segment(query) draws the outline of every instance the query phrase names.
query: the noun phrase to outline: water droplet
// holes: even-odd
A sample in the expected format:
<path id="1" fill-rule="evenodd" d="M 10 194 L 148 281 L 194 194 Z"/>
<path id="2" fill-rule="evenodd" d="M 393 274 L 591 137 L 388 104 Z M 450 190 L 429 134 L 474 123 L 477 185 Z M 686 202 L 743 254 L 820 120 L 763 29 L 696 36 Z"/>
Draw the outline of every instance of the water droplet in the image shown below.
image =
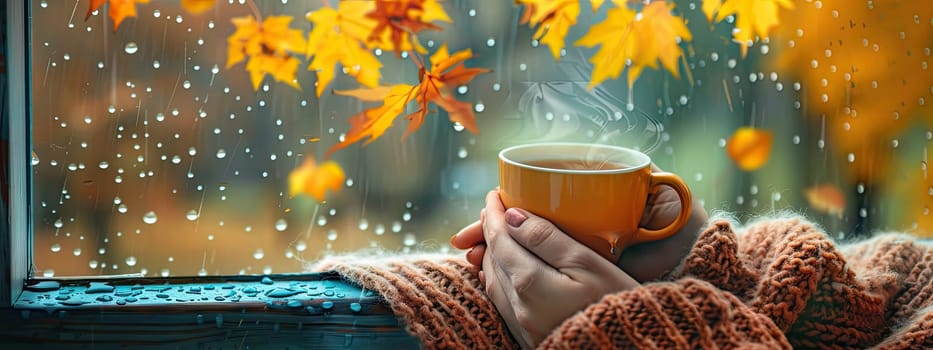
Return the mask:
<path id="1" fill-rule="evenodd" d="M 186 216 L 187 220 L 192 221 L 194 221 L 198 219 L 199 218 L 199 214 L 198 211 L 194 210 L 191 210 L 187 212 Z"/>
<path id="2" fill-rule="evenodd" d="M 481 113 L 485 110 L 485 105 L 481 102 L 475 104 L 474 109 L 476 112 Z"/>
<path id="3" fill-rule="evenodd" d="M 491 37 L 487 39 L 486 44 L 489 47 L 494 47 L 496 43 L 496 39 Z"/>
<path id="4" fill-rule="evenodd" d="M 161 64 L 159 60 L 154 60 L 152 64 L 152 67 L 155 69 L 159 69 L 161 66 Z"/>
<path id="5" fill-rule="evenodd" d="M 44 0 L 42 0 L 40 3 L 40 7 L 45 8 L 47 8 L 48 5 L 46 1 Z"/>
<path id="6" fill-rule="evenodd" d="M 89 268 L 92 269 L 96 269 L 98 266 L 98 261 L 94 260 L 90 260 L 88 263 Z"/>
<path id="7" fill-rule="evenodd" d="M 295 249 L 300 252 L 305 251 L 307 248 L 307 243 L 304 241 L 298 241 L 296 244 Z"/>
<path id="8" fill-rule="evenodd" d="M 138 45 L 134 42 L 131 41 L 126 44 L 124 49 L 127 54 L 135 54 L 138 50 Z"/>
<path id="9" fill-rule="evenodd" d="M 137 264 L 137 260 L 135 256 L 129 256 L 125 258 L 125 264 L 128 266 L 134 266 Z"/>
<path id="10" fill-rule="evenodd" d="M 336 241 L 336 240 L 338 237 L 337 231 L 332 229 L 327 232 L 327 240 L 330 241 Z"/>
<path id="11" fill-rule="evenodd" d="M 181 157 L 177 155 L 175 155 L 174 157 L 173 155 L 171 162 L 176 165 L 181 163 Z"/>
<path id="12" fill-rule="evenodd" d="M 364 218 L 362 220 L 361 218 L 358 226 L 361 231 L 364 231 L 368 229 L 369 225 L 368 220 Z"/>
<path id="13" fill-rule="evenodd" d="M 681 95 L 679 99 L 680 106 L 681 105 L 685 105 L 687 104 L 689 100 L 687 96 L 685 95 Z"/>
<path id="14" fill-rule="evenodd" d="M 385 232 L 385 228 L 383 224 L 377 224 L 374 229 L 374 233 L 377 235 L 383 235 Z"/>
<path id="15" fill-rule="evenodd" d="M 76 256 L 80 256 L 82 252 L 82 249 L 80 248 L 75 248 L 73 251 L 73 255 Z"/>
<path id="16" fill-rule="evenodd" d="M 253 258 L 256 260 L 260 260 L 264 258 L 264 251 L 261 249 L 257 249 L 253 254 Z"/>
<path id="17" fill-rule="evenodd" d="M 279 219 L 275 222 L 275 229 L 280 232 L 282 232 L 286 230 L 288 226 L 288 225 L 287 221 L 283 218 Z"/>
<path id="18" fill-rule="evenodd" d="M 51 245 L 50 250 L 53 252 L 59 252 L 61 249 L 61 245 L 57 243 Z"/>
<path id="19" fill-rule="evenodd" d="M 153 224 L 157 222 L 158 218 L 155 212 L 154 211 L 150 211 L 146 213 L 145 213 L 143 217 L 143 222 L 147 224 Z"/>
<path id="20" fill-rule="evenodd" d="M 58 219 L 57 218 L 53 224 L 53 226 L 58 229 L 59 229 L 63 227 L 63 222 L 61 218 Z"/>
<path id="21" fill-rule="evenodd" d="M 121 204 L 118 205 L 117 211 L 120 213 L 125 213 L 129 210 L 128 209 L 126 205 L 121 203 Z"/>
<path id="22" fill-rule="evenodd" d="M 226 157 L 226 151 L 222 148 L 218 149 L 216 156 L 218 159 L 222 159 Z"/>
<path id="23" fill-rule="evenodd" d="M 855 157 L 854 153 L 849 153 L 847 157 L 847 159 L 849 163 L 853 163 L 855 161 Z"/>
<path id="24" fill-rule="evenodd" d="M 394 223 L 393 221 L 391 228 L 392 232 L 397 233 L 401 231 L 402 226 L 400 222 L 396 221 Z"/>
<path id="25" fill-rule="evenodd" d="M 414 246 L 417 242 L 416 236 L 412 233 L 406 233 L 403 240 L 403 244 L 406 246 Z"/>
<path id="26" fill-rule="evenodd" d="M 468 152 L 466 148 L 464 147 L 460 147 L 457 153 L 458 158 L 463 159 L 467 157 L 468 156 Z"/>

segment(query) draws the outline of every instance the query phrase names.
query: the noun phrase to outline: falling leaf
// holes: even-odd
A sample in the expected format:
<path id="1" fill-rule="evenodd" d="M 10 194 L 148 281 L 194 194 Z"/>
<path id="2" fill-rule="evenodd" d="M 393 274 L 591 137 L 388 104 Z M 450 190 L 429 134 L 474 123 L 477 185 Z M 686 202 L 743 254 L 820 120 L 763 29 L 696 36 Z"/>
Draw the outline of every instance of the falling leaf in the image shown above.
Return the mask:
<path id="1" fill-rule="evenodd" d="M 313 157 L 307 157 L 305 161 L 298 167 L 292 170 L 288 176 L 289 186 L 289 194 L 293 197 L 299 194 L 303 194 L 311 196 L 320 202 L 324 202 L 327 189 L 335 192 L 340 191 L 346 178 L 345 174 L 341 166 L 337 163 L 333 161 L 325 161 L 318 166 Z"/>
<path id="2" fill-rule="evenodd" d="M 719 22 L 731 15 L 735 15 L 736 19 L 735 24 L 736 31 L 733 32 L 733 39 L 740 45 L 743 58 L 747 53 L 747 49 L 756 38 L 768 38 L 770 30 L 779 24 L 779 12 L 780 8 L 790 9 L 794 7 L 792 0 L 726 0 L 722 2 L 718 0 L 704 0 L 702 7 L 704 14 L 712 21 L 712 14 L 716 13 L 715 22 Z"/>
<path id="3" fill-rule="evenodd" d="M 204 13 L 213 8 L 216 0 L 181 0 L 181 4 L 184 9 L 188 12 L 195 15 Z"/>
<path id="4" fill-rule="evenodd" d="M 840 219 L 844 212 L 846 204 L 845 195 L 836 186 L 829 184 L 823 184 L 809 187 L 804 190 L 804 194 L 811 207 L 818 211 L 838 216 Z"/>
<path id="5" fill-rule="evenodd" d="M 743 171 L 754 171 L 766 164 L 770 156 L 773 136 L 770 131 L 763 130 L 750 127 L 739 127 L 727 142 L 726 147 L 726 153 Z"/>
<path id="6" fill-rule="evenodd" d="M 337 10 L 327 7 L 309 13 L 306 18 L 314 24 L 308 39 L 307 55 L 314 57 L 307 69 L 316 71 L 318 80 L 316 90 L 317 96 L 321 96 L 323 92 L 335 76 L 335 66 L 339 62 L 348 74 L 353 77 L 361 84 L 368 87 L 374 87 L 378 85 L 381 75 L 380 70 L 382 64 L 370 50 L 365 46 L 364 41 L 376 26 L 376 21 L 368 18 L 363 15 L 373 8 L 373 1 L 341 1 Z"/>
<path id="7" fill-rule="evenodd" d="M 383 44 L 378 46 L 390 51 L 394 51 L 398 54 L 404 51 L 414 50 L 420 53 L 425 53 L 424 48 L 417 42 L 416 34 L 424 30 L 442 30 L 435 22 L 453 22 L 437 0 L 372 0 L 374 6 L 372 10 L 365 15 L 377 23 L 366 40 L 372 43 Z"/>
<path id="8" fill-rule="evenodd" d="M 564 46 L 565 38 L 570 28 L 576 24 L 580 9 L 580 4 L 578 0 L 516 0 L 516 3 L 525 5 L 525 10 L 521 22 L 529 24 L 537 29 L 533 37 L 548 46 L 554 58 L 559 60 L 561 51 Z M 597 8 L 602 1 L 593 1 L 593 8 Z"/>
<path id="9" fill-rule="evenodd" d="M 644 6 L 641 13 L 637 14 L 623 5 L 609 10 L 604 21 L 592 26 L 587 34 L 574 44 L 581 46 L 590 47 L 601 45 L 600 49 L 589 59 L 594 66 L 589 87 L 591 89 L 606 79 L 619 77 L 627 62 L 631 62 L 627 74 L 628 86 L 632 86 L 645 67 L 658 68 L 658 62 L 675 77 L 679 77 L 678 60 L 684 55 L 679 42 L 692 40 L 692 36 L 685 24 L 684 20 L 671 14 L 675 4 L 657 1 Z"/>
<path id="10" fill-rule="evenodd" d="M 228 52 L 227 69 L 237 64 L 248 57 L 249 61 L 246 65 L 246 69 L 250 74 L 251 80 L 254 90 L 258 90 L 265 74 L 271 74 L 275 80 L 285 83 L 300 90 L 299 86 L 295 78 L 299 60 L 291 54 L 307 52 L 307 44 L 300 30 L 289 29 L 289 24 L 293 18 L 289 16 L 269 16 L 259 24 L 252 16 L 232 18 L 232 21 L 236 27 L 236 31 L 228 38 Z"/>
<path id="11" fill-rule="evenodd" d="M 463 62 L 472 57 L 472 51 L 468 49 L 450 54 L 445 43 L 431 57 L 430 70 L 420 66 L 419 84 L 414 86 L 405 84 L 396 85 L 389 87 L 381 87 L 343 91 L 336 91 L 337 94 L 354 97 L 363 101 L 374 102 L 382 101 L 382 105 L 365 110 L 348 120 L 351 126 L 343 141 L 328 149 L 328 155 L 337 150 L 368 137 L 364 145 L 373 141 L 383 134 L 411 101 L 416 101 L 418 109 L 405 118 L 410 121 L 404 137 L 419 129 L 428 113 L 430 102 L 446 111 L 450 120 L 463 126 L 473 133 L 478 133 L 471 103 L 456 101 L 452 90 L 456 87 L 467 84 L 477 75 L 489 71 L 481 68 L 467 68 Z"/>
<path id="12" fill-rule="evenodd" d="M 149 0 L 109 0 L 109 15 L 114 23 L 113 29 L 115 32 L 124 19 L 128 17 L 136 17 L 137 13 L 135 4 L 140 3 L 149 3 Z M 90 0 L 90 2 L 85 19 L 86 20 L 91 16 L 93 12 L 99 9 L 108 0 Z"/>

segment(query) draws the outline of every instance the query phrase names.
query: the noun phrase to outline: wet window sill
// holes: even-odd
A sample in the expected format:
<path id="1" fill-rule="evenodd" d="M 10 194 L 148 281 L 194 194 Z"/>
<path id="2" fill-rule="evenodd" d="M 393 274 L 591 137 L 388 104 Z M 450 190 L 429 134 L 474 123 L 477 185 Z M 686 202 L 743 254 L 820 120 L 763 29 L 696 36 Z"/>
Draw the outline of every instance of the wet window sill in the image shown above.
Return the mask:
<path id="1" fill-rule="evenodd" d="M 174 277 L 170 278 L 48 279 L 30 281 L 12 308 L 0 310 L 0 338 L 5 343 L 54 348 L 90 345 L 100 348 L 133 346 L 150 344 L 178 348 L 311 348 L 315 349 L 338 348 L 395 349 L 418 347 L 419 342 L 404 331 L 391 311 L 376 294 L 351 284 L 332 273 L 259 276 Z"/>

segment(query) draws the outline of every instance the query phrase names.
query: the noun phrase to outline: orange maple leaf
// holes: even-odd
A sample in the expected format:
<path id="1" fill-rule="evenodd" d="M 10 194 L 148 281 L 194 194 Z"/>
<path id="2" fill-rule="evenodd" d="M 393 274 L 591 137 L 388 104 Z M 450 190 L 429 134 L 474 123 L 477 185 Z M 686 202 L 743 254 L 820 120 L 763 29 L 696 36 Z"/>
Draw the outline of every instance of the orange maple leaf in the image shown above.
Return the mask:
<path id="1" fill-rule="evenodd" d="M 237 30 L 228 39 L 228 52 L 227 69 L 249 57 L 246 69 L 250 74 L 254 90 L 258 90 L 265 74 L 271 74 L 275 80 L 282 82 L 301 90 L 295 78 L 299 60 L 291 54 L 298 53 L 305 53 L 307 44 L 301 31 L 289 28 L 292 16 L 270 16 L 261 22 L 257 22 L 252 16 L 232 18 Z"/>
<path id="2" fill-rule="evenodd" d="M 812 208 L 818 211 L 827 213 L 842 218 L 846 205 L 846 200 L 845 196 L 837 186 L 830 184 L 823 184 L 805 188 L 804 194 L 808 202 Z"/>
<path id="3" fill-rule="evenodd" d="M 437 21 L 446 22 L 453 22 L 437 0 L 373 0 L 374 9 L 366 14 L 366 17 L 376 21 L 376 25 L 372 30 L 367 40 L 370 44 L 399 54 L 404 51 L 414 50 L 420 53 L 425 53 L 424 49 L 417 41 L 416 34 L 423 30 L 441 30 L 441 27 L 433 23 Z"/>
<path id="4" fill-rule="evenodd" d="M 392 124 L 412 100 L 417 101 L 418 109 L 407 116 L 409 124 L 404 137 L 409 135 L 420 127 L 429 111 L 429 102 L 447 111 L 450 120 L 463 126 L 474 134 L 478 132 L 471 104 L 456 100 L 452 91 L 454 87 L 466 84 L 476 76 L 490 70 L 479 68 L 466 68 L 463 62 L 472 57 L 472 51 L 468 49 L 449 54 L 445 43 L 431 57 L 431 69 L 425 69 L 422 64 L 416 61 L 419 66 L 419 85 L 400 84 L 389 87 L 384 86 L 374 88 L 343 91 L 336 91 L 337 94 L 354 97 L 364 101 L 374 102 L 383 101 L 383 105 L 365 110 L 349 119 L 351 126 L 343 141 L 331 147 L 327 152 L 328 156 L 335 151 L 368 137 L 364 145 L 369 143 L 380 137 Z"/>
<path id="5" fill-rule="evenodd" d="M 772 147 L 773 136 L 770 131 L 763 130 L 750 127 L 740 127 L 734 133 L 731 138 L 727 141 L 726 148 L 726 153 L 742 170 L 749 171 L 757 170 L 766 164 L 770 156 L 770 152 Z"/>
<path id="6" fill-rule="evenodd" d="M 560 59 L 560 53 L 564 46 L 565 38 L 570 28 L 576 24 L 580 9 L 580 2 L 576 0 L 516 0 L 517 4 L 525 5 L 525 10 L 521 19 L 521 23 L 527 23 L 537 28 L 534 38 L 549 47 L 551 52 L 555 59 Z M 602 1 L 592 1 L 594 8 L 598 8 Z"/>
<path id="7" fill-rule="evenodd" d="M 149 3 L 149 0 L 109 0 L 109 15 L 114 23 L 113 29 L 115 32 L 124 19 L 128 17 L 136 17 L 136 3 Z M 90 0 L 90 2 L 85 19 L 86 20 L 108 0 Z"/>
<path id="8" fill-rule="evenodd" d="M 206 12 L 212 8 L 215 4 L 215 0 L 181 0 L 181 4 L 184 9 L 188 12 L 192 14 L 200 14 Z"/>
<path id="9" fill-rule="evenodd" d="M 339 164 L 333 161 L 325 161 L 318 166 L 314 158 L 309 156 L 301 165 L 290 172 L 288 177 L 289 187 L 289 193 L 292 197 L 298 194 L 303 194 L 311 196 L 320 202 L 324 202 L 327 189 L 335 192 L 340 190 L 346 178 L 345 174 L 342 168 Z"/>

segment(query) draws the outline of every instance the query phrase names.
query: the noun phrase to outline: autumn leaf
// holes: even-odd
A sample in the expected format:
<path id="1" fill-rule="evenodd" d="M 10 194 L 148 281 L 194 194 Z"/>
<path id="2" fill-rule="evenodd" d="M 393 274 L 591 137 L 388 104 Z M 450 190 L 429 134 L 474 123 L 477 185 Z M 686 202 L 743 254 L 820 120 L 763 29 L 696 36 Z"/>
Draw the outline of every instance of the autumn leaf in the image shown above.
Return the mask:
<path id="1" fill-rule="evenodd" d="M 805 196 L 810 206 L 815 210 L 833 215 L 841 218 L 844 212 L 846 205 L 845 195 L 835 186 L 830 184 L 822 184 L 806 188 L 804 191 Z"/>
<path id="2" fill-rule="evenodd" d="M 450 121 L 460 124 L 473 133 L 478 133 L 471 104 L 454 99 L 453 89 L 458 86 L 467 84 L 477 75 L 489 71 L 481 68 L 467 68 L 463 62 L 472 57 L 472 51 L 468 49 L 450 54 L 445 43 L 431 57 L 430 70 L 420 66 L 419 85 L 400 84 L 389 87 L 368 88 L 334 92 L 340 95 L 350 96 L 365 101 L 373 102 L 382 101 L 382 105 L 368 109 L 350 118 L 351 129 L 346 133 L 343 141 L 328 149 L 328 156 L 335 151 L 367 138 L 365 145 L 379 138 L 393 123 L 396 118 L 404 112 L 406 106 L 412 101 L 416 102 L 418 109 L 407 116 L 409 124 L 404 137 L 408 136 L 422 125 L 429 110 L 429 102 L 447 111 Z"/>
<path id="3" fill-rule="evenodd" d="M 188 12 L 195 15 L 204 13 L 211 9 L 214 5 L 216 0 L 181 0 L 181 4 L 184 9 Z"/>
<path id="4" fill-rule="evenodd" d="M 525 10 L 521 22 L 529 24 L 537 29 L 533 37 L 548 46 L 554 58 L 559 59 L 560 53 L 564 46 L 565 38 L 570 28 L 576 24 L 580 9 L 580 4 L 578 0 L 516 0 L 517 4 L 525 5 Z M 592 1 L 594 10 L 601 4 L 601 0 Z"/>
<path id="5" fill-rule="evenodd" d="M 339 62 L 349 75 L 353 77 L 361 84 L 368 87 L 377 87 L 381 75 L 380 70 L 382 64 L 363 42 L 376 26 L 376 21 L 368 18 L 364 14 L 374 7 L 372 1 L 341 1 L 336 9 L 324 7 L 307 15 L 307 19 L 313 23 L 313 28 L 308 38 L 307 55 L 314 57 L 307 69 L 316 71 L 318 80 L 316 90 L 316 95 L 320 96 L 335 76 L 335 66 Z"/>
<path id="6" fill-rule="evenodd" d="M 330 190 L 335 192 L 340 191 L 346 178 L 345 174 L 342 168 L 339 164 L 333 161 L 325 161 L 318 166 L 314 158 L 309 156 L 301 165 L 290 172 L 288 177 L 289 187 L 289 193 L 292 198 L 299 194 L 304 194 L 312 197 L 321 202 L 325 201 L 326 192 Z"/>
<path id="7" fill-rule="evenodd" d="M 590 59 L 594 67 L 588 88 L 591 89 L 606 79 L 618 78 L 627 62 L 631 62 L 627 74 L 628 84 L 630 88 L 645 67 L 658 68 L 658 62 L 675 77 L 679 77 L 678 60 L 684 55 L 679 42 L 692 40 L 692 36 L 685 24 L 684 20 L 671 14 L 675 4 L 657 1 L 644 6 L 641 13 L 637 14 L 626 6 L 619 6 L 608 11 L 606 19 L 590 28 L 589 32 L 574 44 L 586 47 L 602 46 Z"/>
<path id="8" fill-rule="evenodd" d="M 289 16 L 269 16 L 259 24 L 252 16 L 232 18 L 232 21 L 236 27 L 236 31 L 228 38 L 228 52 L 227 69 L 239 63 L 248 57 L 249 61 L 246 66 L 246 70 L 250 73 L 251 80 L 254 90 L 258 90 L 263 78 L 267 74 L 271 74 L 276 81 L 280 81 L 300 90 L 299 86 L 295 78 L 299 60 L 291 54 L 307 52 L 307 44 L 300 30 L 289 29 L 290 22 L 293 18 Z"/>
<path id="9" fill-rule="evenodd" d="M 794 7 L 792 0 L 724 0 L 704 0 L 702 7 L 704 13 L 711 22 L 713 13 L 717 13 L 715 22 L 719 22 L 731 15 L 736 16 L 735 26 L 737 30 L 733 32 L 733 39 L 740 45 L 743 58 L 747 53 L 747 49 L 756 38 L 767 38 L 771 29 L 779 24 L 778 12 L 781 8 L 790 9 Z"/>
<path id="10" fill-rule="evenodd" d="M 442 30 L 435 22 L 453 22 L 437 0 L 372 0 L 374 8 L 365 16 L 377 22 L 366 40 L 373 46 L 377 46 L 386 50 L 394 51 L 398 54 L 404 51 L 414 50 L 420 53 L 425 53 L 424 48 L 418 43 L 416 34 L 424 30 Z"/>
<path id="11" fill-rule="evenodd" d="M 115 32 L 125 18 L 130 17 L 136 17 L 136 3 L 149 3 L 149 0 L 109 0 L 109 15 L 114 23 L 113 29 Z M 93 12 L 99 9 L 108 0 L 90 0 L 89 7 L 85 19 L 86 20 L 91 16 Z"/>
<path id="12" fill-rule="evenodd" d="M 702 10 L 705 15 L 707 19 L 710 23 L 714 23 L 714 19 L 717 11 L 718 11 L 722 5 L 722 0 L 702 0 Z"/>
<path id="13" fill-rule="evenodd" d="M 770 131 L 763 130 L 750 127 L 740 127 L 734 133 L 731 138 L 727 141 L 726 148 L 727 155 L 744 171 L 754 171 L 766 164 L 769 158 L 772 145 L 773 136 Z"/>

